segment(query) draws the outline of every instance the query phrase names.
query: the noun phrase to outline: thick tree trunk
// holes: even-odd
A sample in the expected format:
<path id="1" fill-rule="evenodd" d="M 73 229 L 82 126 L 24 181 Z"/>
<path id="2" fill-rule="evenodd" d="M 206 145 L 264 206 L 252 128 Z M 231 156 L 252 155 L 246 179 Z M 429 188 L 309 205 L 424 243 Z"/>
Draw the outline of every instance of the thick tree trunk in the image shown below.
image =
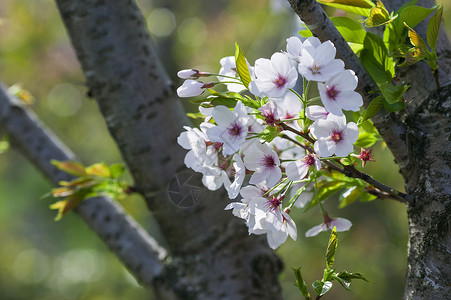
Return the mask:
<path id="1" fill-rule="evenodd" d="M 268 247 L 263 236 L 249 236 L 243 222 L 223 210 L 227 203 L 224 193 L 203 191 L 203 198 L 194 207 L 180 208 L 169 202 L 167 187 L 174 174 L 184 170 L 184 156 L 187 152 L 177 145 L 176 139 L 182 130 L 182 126 L 188 124 L 179 100 L 174 94 L 173 87 L 159 61 L 139 10 L 134 1 L 102 1 L 86 0 L 80 1 L 56 0 L 57 4 L 83 69 L 89 89 L 98 102 L 100 110 L 135 180 L 136 189 L 142 194 L 159 225 L 165 239 L 170 256 L 164 273 L 153 284 L 160 299 L 281 299 L 281 290 L 277 278 L 281 268 L 281 261 Z M 189 182 L 200 187 L 201 182 Z"/>
<path id="2" fill-rule="evenodd" d="M 451 127 L 451 84 L 434 93 L 407 119 L 408 130 L 406 135 L 409 152 L 409 165 L 401 170 L 406 179 L 406 189 L 408 193 L 415 196 L 415 202 L 408 205 L 409 231 L 409 244 L 408 263 L 405 294 L 405 299 L 451 299 L 451 159 L 451 149 L 450 145 Z"/>

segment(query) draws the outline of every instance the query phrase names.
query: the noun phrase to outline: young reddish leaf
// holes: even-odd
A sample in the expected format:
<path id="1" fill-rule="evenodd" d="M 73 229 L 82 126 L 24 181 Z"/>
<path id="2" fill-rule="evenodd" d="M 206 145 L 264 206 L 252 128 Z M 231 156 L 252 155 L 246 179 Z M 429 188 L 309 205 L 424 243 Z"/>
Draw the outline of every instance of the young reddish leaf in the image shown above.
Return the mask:
<path id="1" fill-rule="evenodd" d="M 58 213 L 56 217 L 55 216 L 55 221 L 59 220 L 66 214 L 71 210 L 75 208 L 78 204 L 82 202 L 86 194 L 84 193 L 77 193 L 66 198 L 51 205 L 50 206 L 51 209 L 57 209 Z"/>
<path id="2" fill-rule="evenodd" d="M 51 195 L 54 197 L 66 197 L 71 195 L 74 194 L 75 190 L 70 188 L 64 187 L 59 187 L 57 188 L 53 188 L 51 192 Z"/>
<path id="3" fill-rule="evenodd" d="M 51 160 L 51 163 L 56 167 L 61 170 L 65 172 L 79 177 L 82 176 L 86 175 L 85 169 L 83 165 L 77 162 L 71 161 L 63 161 Z"/>
<path id="4" fill-rule="evenodd" d="M 85 170 L 88 175 L 92 175 L 102 177 L 110 177 L 111 173 L 108 167 L 105 163 L 96 163 L 86 168 Z"/>
<path id="5" fill-rule="evenodd" d="M 404 24 L 409 30 L 409 35 L 408 33 L 411 42 L 413 46 L 415 46 L 419 50 L 412 54 L 415 56 L 420 56 L 424 55 L 429 52 L 426 44 L 419 34 L 405 23 Z"/>

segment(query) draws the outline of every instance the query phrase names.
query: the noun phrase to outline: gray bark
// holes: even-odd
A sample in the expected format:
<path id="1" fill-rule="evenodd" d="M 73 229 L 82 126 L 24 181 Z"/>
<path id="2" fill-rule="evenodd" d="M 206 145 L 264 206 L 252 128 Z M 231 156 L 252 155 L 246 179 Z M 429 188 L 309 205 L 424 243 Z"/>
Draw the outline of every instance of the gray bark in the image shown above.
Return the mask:
<path id="1" fill-rule="evenodd" d="M 193 207 L 183 209 L 175 206 L 169 201 L 167 190 L 168 183 L 176 173 L 184 170 L 184 157 L 186 153 L 176 142 L 177 137 L 188 123 L 179 100 L 174 94 L 174 89 L 159 61 L 139 10 L 133 1 L 78 1 L 56 0 L 57 4 L 86 78 L 88 87 L 97 101 L 111 134 L 115 140 L 135 180 L 136 188 L 144 197 L 163 234 L 171 259 L 164 273 L 156 282 L 160 286 L 165 286 L 171 293 L 171 297 L 182 299 L 275 299 L 282 297 L 277 277 L 281 269 L 281 261 L 268 247 L 263 236 L 249 236 L 243 222 L 223 210 L 227 203 L 225 193 L 204 191 L 203 200 Z M 159 297 L 169 299 L 167 295 Z"/>
<path id="2" fill-rule="evenodd" d="M 406 183 L 406 192 L 415 197 L 407 206 L 409 225 L 409 239 L 405 299 L 451 299 L 451 225 L 449 216 L 451 212 L 451 148 L 450 144 L 451 116 L 450 55 L 451 47 L 445 33 L 441 31 L 437 48 L 439 59 L 440 90 L 436 90 L 435 80 L 427 64 L 422 62 L 402 71 L 398 76 L 412 86 L 406 96 L 408 105 L 407 109 L 395 114 L 380 113 L 372 119 L 394 156 Z M 364 71 L 339 34 L 315 0 L 288 0 L 293 8 L 314 34 L 323 41 L 331 40 L 337 45 L 337 55 L 343 59 L 348 68 L 356 68 L 360 83 L 368 87 L 372 85 Z M 399 8 L 405 0 L 386 2 L 388 8 Z M 359 91 L 364 95 L 366 105 L 371 99 L 367 93 L 368 89 L 364 87 Z M 416 30 L 421 34 L 425 33 L 425 25 L 421 24 Z M 434 4 L 424 2 L 419 5 L 430 7 Z"/>

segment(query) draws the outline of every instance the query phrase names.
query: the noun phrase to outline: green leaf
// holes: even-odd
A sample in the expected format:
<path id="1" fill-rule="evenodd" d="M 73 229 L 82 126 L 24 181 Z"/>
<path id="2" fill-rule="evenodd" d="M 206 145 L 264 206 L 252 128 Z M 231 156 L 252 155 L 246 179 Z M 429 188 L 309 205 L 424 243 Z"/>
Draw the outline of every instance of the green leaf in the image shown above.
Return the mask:
<path id="1" fill-rule="evenodd" d="M 371 1 L 367 0 L 319 0 L 318 2 L 322 4 L 323 4 L 343 10 L 348 12 L 367 17 L 370 15 L 370 10 L 375 6 Z"/>
<path id="2" fill-rule="evenodd" d="M 357 141 L 353 144 L 356 145 L 358 147 L 367 148 L 372 146 L 376 143 L 378 139 L 374 134 L 363 131 L 361 133 L 360 131 Z"/>
<path id="3" fill-rule="evenodd" d="M 390 104 L 396 103 L 397 102 L 402 101 L 402 97 L 405 92 L 407 91 L 410 86 L 408 85 L 399 85 L 395 86 L 390 83 L 378 83 L 378 85 L 386 101 Z"/>
<path id="4" fill-rule="evenodd" d="M 405 33 L 406 29 L 403 22 L 401 15 L 404 10 L 408 7 L 415 6 L 418 0 L 414 0 L 406 3 L 399 8 L 396 13 L 399 17 L 393 20 L 393 22 L 387 24 L 384 33 L 384 41 L 388 46 L 389 52 L 394 52 L 398 49 L 404 44 L 405 38 Z"/>
<path id="5" fill-rule="evenodd" d="M 112 178 L 116 178 L 116 179 L 123 176 L 125 171 L 125 168 L 123 164 L 121 163 L 117 163 L 113 164 L 109 167 L 111 175 Z"/>
<path id="6" fill-rule="evenodd" d="M 268 99 L 266 97 L 261 99 L 262 101 L 262 103 L 253 99 L 248 96 L 244 97 L 241 99 L 242 103 L 246 106 L 249 107 L 256 109 L 260 108 L 263 105 L 264 99 Z"/>
<path id="7" fill-rule="evenodd" d="M 347 290 L 350 290 L 350 286 L 351 282 L 350 280 L 346 280 L 339 277 L 335 274 L 332 274 L 332 279 L 335 280 Z"/>
<path id="8" fill-rule="evenodd" d="M 332 275 L 331 277 L 342 285 L 345 289 L 350 290 L 350 286 L 352 278 L 353 279 L 358 279 L 363 280 L 368 282 L 368 281 L 364 276 L 359 273 L 350 273 L 346 271 L 341 271 L 341 272 L 333 274 Z"/>
<path id="9" fill-rule="evenodd" d="M 316 280 L 312 285 L 315 291 L 319 296 L 323 296 L 325 294 L 330 290 L 332 286 L 332 282 L 328 281 L 324 282 Z"/>
<path id="10" fill-rule="evenodd" d="M 340 205 L 339 206 L 340 209 L 343 208 L 356 201 L 363 192 L 363 189 L 360 187 L 355 186 L 348 189 L 340 195 L 339 200 Z"/>
<path id="11" fill-rule="evenodd" d="M 203 113 L 197 112 L 195 113 L 186 113 L 187 117 L 191 118 L 192 119 L 204 119 L 205 117 L 205 115 L 201 114 Z"/>
<path id="12" fill-rule="evenodd" d="M 382 96 L 378 96 L 371 100 L 371 101 L 368 107 L 365 111 L 362 116 L 362 121 L 360 122 L 363 122 L 371 118 L 376 115 L 383 106 L 383 104 L 385 101 L 384 97 Z"/>
<path id="13" fill-rule="evenodd" d="M 314 36 L 313 35 L 313 34 L 306 26 L 305 29 L 300 30 L 299 33 L 301 36 L 306 38 Z"/>
<path id="14" fill-rule="evenodd" d="M 337 277 L 338 277 L 345 280 L 349 280 L 356 279 L 363 280 L 367 282 L 369 282 L 369 280 L 363 275 L 359 273 L 351 273 L 344 270 L 345 271 L 342 271 L 337 274 L 336 273 Z"/>
<path id="15" fill-rule="evenodd" d="M 331 20 L 343 37 L 347 42 L 354 43 L 363 44 L 366 35 L 366 31 L 363 28 L 360 23 L 359 23 L 354 20 L 347 17 L 332 17 Z"/>
<path id="16" fill-rule="evenodd" d="M 278 136 L 279 132 L 278 127 L 276 126 L 267 126 L 262 132 L 258 134 L 259 137 L 269 143 L 276 137 Z"/>
<path id="17" fill-rule="evenodd" d="M 252 80 L 249 71 L 248 67 L 247 62 L 244 55 L 240 49 L 237 43 L 236 42 L 235 58 L 237 73 L 242 81 L 246 88 L 248 88 L 249 84 Z"/>
<path id="18" fill-rule="evenodd" d="M 375 195 L 368 193 L 365 192 L 361 194 L 360 201 L 363 202 L 369 202 L 374 200 L 377 199 L 377 195 L 376 197 Z"/>
<path id="19" fill-rule="evenodd" d="M 440 5 L 437 11 L 431 18 L 428 24 L 427 31 L 427 41 L 433 52 L 435 52 L 435 49 L 441 23 L 443 11 L 443 7 L 444 6 Z"/>
<path id="20" fill-rule="evenodd" d="M 202 99 L 202 102 L 209 102 L 209 105 L 214 106 L 222 105 L 231 108 L 235 107 L 237 101 L 245 98 L 240 95 L 241 94 L 233 93 L 221 93 L 216 91 L 212 89 L 206 89 L 212 94 L 205 99 Z"/>
<path id="21" fill-rule="evenodd" d="M 326 254 L 326 265 L 329 270 L 333 265 L 335 260 L 335 255 L 338 243 L 337 233 L 336 231 L 336 227 L 334 227 L 331 232 L 327 249 Z"/>
<path id="22" fill-rule="evenodd" d="M 371 120 L 367 120 L 362 122 L 358 125 L 358 126 L 367 132 L 373 133 L 373 134 L 379 138 L 380 138 L 379 132 L 378 131 L 375 127 L 372 121 Z"/>
<path id="23" fill-rule="evenodd" d="M 389 102 L 384 102 L 384 107 L 389 113 L 402 110 L 403 109 L 406 107 L 406 103 L 404 101 L 400 101 L 392 104 L 388 103 Z"/>
<path id="24" fill-rule="evenodd" d="M 327 198 L 336 193 L 345 187 L 343 181 L 337 180 L 333 180 L 335 181 L 323 182 L 319 182 L 318 185 L 318 198 L 321 200 L 327 199 Z"/>
<path id="25" fill-rule="evenodd" d="M 397 16 L 397 15 L 391 18 L 389 13 L 385 8 L 383 4 L 380 0 L 378 0 L 377 5 L 370 10 L 370 14 L 368 18 L 365 21 L 365 26 L 368 27 L 378 27 L 386 24 L 393 21 Z"/>
<path id="26" fill-rule="evenodd" d="M 85 168 L 83 165 L 77 162 L 73 161 L 63 161 L 51 160 L 51 164 L 52 164 L 57 168 L 63 171 L 72 175 L 78 176 L 82 176 L 86 175 Z"/>
<path id="27" fill-rule="evenodd" d="M 393 77 L 395 73 L 394 68 L 395 65 L 392 59 L 388 54 L 388 51 L 382 39 L 376 35 L 369 32 L 367 32 L 364 42 L 364 49 L 362 50 L 360 58 L 362 63 L 371 76 L 377 83 L 382 82 L 390 82 Z"/>
<path id="28" fill-rule="evenodd" d="M 400 17 L 401 21 L 406 23 L 408 26 L 412 28 L 419 24 L 422 21 L 431 13 L 437 8 L 437 6 L 431 7 L 433 8 L 429 8 L 418 6 L 409 6 L 402 10 Z"/>
<path id="29" fill-rule="evenodd" d="M 296 278 L 296 282 L 295 286 L 298 287 L 301 293 L 304 297 L 306 300 L 310 300 L 311 298 L 310 294 L 309 294 L 307 286 L 305 282 L 302 277 L 301 273 L 301 269 L 300 267 L 296 269 L 293 269 Z"/>

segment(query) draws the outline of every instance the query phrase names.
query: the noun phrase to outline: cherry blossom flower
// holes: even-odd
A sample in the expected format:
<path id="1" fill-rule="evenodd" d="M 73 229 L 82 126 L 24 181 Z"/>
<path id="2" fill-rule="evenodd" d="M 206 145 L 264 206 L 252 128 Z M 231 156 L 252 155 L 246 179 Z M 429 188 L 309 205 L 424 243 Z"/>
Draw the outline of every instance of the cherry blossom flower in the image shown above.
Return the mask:
<path id="1" fill-rule="evenodd" d="M 283 209 L 280 213 L 280 216 L 275 214 L 270 214 L 266 220 L 267 230 L 268 228 L 267 236 L 267 240 L 269 245 L 272 249 L 276 249 L 282 244 L 286 241 L 287 237 L 290 236 L 295 242 L 297 238 L 297 230 L 296 226 L 294 222 L 291 218 Z"/>
<path id="2" fill-rule="evenodd" d="M 301 62 L 302 56 L 302 49 L 307 46 L 309 46 L 315 48 L 321 45 L 321 43 L 319 39 L 315 37 L 311 37 L 307 38 L 303 43 L 298 37 L 291 37 L 286 40 L 287 44 L 286 50 L 288 51 L 284 53 L 291 59 L 291 60 L 297 64 Z"/>
<path id="3" fill-rule="evenodd" d="M 253 151 L 248 151 L 244 158 L 244 163 L 247 169 L 255 171 L 251 177 L 249 183 L 252 184 L 256 184 L 264 182 L 266 180 L 267 187 L 273 187 L 281 178 L 282 174 L 279 166 L 280 162 L 279 158 L 276 152 L 272 150 L 265 144 L 255 143 L 251 146 Z"/>
<path id="4" fill-rule="evenodd" d="M 217 144 L 215 145 L 213 144 L 207 145 L 208 140 L 204 132 L 196 128 L 191 128 L 185 125 L 184 127 L 186 131 L 181 133 L 177 140 L 178 144 L 182 146 L 185 149 L 190 150 L 186 155 L 184 160 L 185 164 L 188 168 L 192 168 L 194 171 L 203 173 L 205 169 L 205 166 L 210 166 L 217 165 L 218 162 L 217 149 L 221 146 Z M 204 130 L 213 124 L 209 125 L 206 123 L 202 126 Z"/>
<path id="5" fill-rule="evenodd" d="M 249 202 L 250 212 L 256 216 L 256 222 L 261 228 L 257 231 L 267 233 L 267 239 L 269 246 L 273 249 L 277 249 L 283 242 L 284 244 L 289 234 L 295 241 L 297 237 L 297 230 L 294 221 L 289 217 L 288 213 L 282 210 L 282 201 L 283 197 L 269 196 L 265 198 L 261 197 L 255 197 Z"/>
<path id="6" fill-rule="evenodd" d="M 264 234 L 267 232 L 265 218 L 266 220 L 266 212 L 262 209 L 265 202 L 266 204 L 266 200 L 263 196 L 266 192 L 265 188 L 261 186 L 257 187 L 252 185 L 248 185 L 241 189 L 240 194 L 242 197 L 241 202 L 233 202 L 227 205 L 225 209 L 226 210 L 232 209 L 233 214 L 238 217 L 246 220 L 246 224 L 248 227 L 249 234 Z"/>
<path id="7" fill-rule="evenodd" d="M 372 156 L 372 149 L 361 148 L 361 152 L 358 158 L 361 159 L 362 163 L 362 168 L 365 167 L 367 161 L 371 161 L 373 162 L 375 161 L 373 157 Z"/>
<path id="8" fill-rule="evenodd" d="M 273 126 L 279 121 L 280 121 L 276 108 L 272 102 L 268 102 L 268 103 L 262 106 L 258 109 L 261 113 L 265 120 L 265 123 L 269 125 Z"/>
<path id="9" fill-rule="evenodd" d="M 234 163 L 233 162 L 234 177 L 234 181 L 230 183 L 230 180 L 226 172 L 223 171 L 222 174 L 224 185 L 228 193 L 229 198 L 234 200 L 239 193 L 242 185 L 246 174 L 246 171 L 245 166 L 239 154 L 235 154 L 233 157 Z"/>
<path id="10" fill-rule="evenodd" d="M 288 164 L 286 168 L 286 174 L 288 179 L 293 181 L 302 180 L 307 174 L 311 166 L 315 166 L 316 170 L 320 170 L 321 168 L 321 161 L 313 154 L 308 154 L 302 158 Z"/>
<path id="11" fill-rule="evenodd" d="M 241 82 L 237 73 L 236 67 L 235 56 L 228 56 L 224 57 L 220 60 L 221 68 L 218 75 L 223 75 L 218 77 L 218 81 L 228 82 L 224 83 L 229 91 L 236 92 L 240 92 L 246 88 Z M 249 71 L 252 79 L 254 77 L 253 72 L 254 74 L 253 68 L 246 60 L 248 67 Z M 229 83 L 234 79 L 228 78 L 223 76 L 236 77 L 236 83 Z"/>
<path id="12" fill-rule="evenodd" d="M 306 46 L 301 50 L 302 55 L 302 59 L 298 66 L 298 70 L 300 74 L 310 81 L 310 80 L 323 82 L 327 80 L 334 75 L 344 70 L 344 65 L 343 61 L 339 59 L 335 59 L 336 49 L 331 41 L 327 41 L 315 48 L 311 46 Z"/>
<path id="13" fill-rule="evenodd" d="M 208 129 L 206 133 L 208 137 L 211 141 L 223 143 L 223 149 L 222 151 L 224 155 L 231 155 L 238 151 L 245 140 L 248 133 L 248 126 L 252 119 L 247 114 L 247 108 L 239 101 L 238 101 L 233 111 L 224 106 L 216 106 L 211 114 L 213 118 L 218 125 Z"/>
<path id="14" fill-rule="evenodd" d="M 312 134 L 317 140 L 314 144 L 314 149 L 316 153 L 322 157 L 328 157 L 334 154 L 340 157 L 348 156 L 353 150 L 353 145 L 357 140 L 359 133 L 357 125 L 353 122 L 346 124 L 346 117 L 329 114 L 326 119 L 320 119 L 315 121 L 310 128 Z"/>
<path id="15" fill-rule="evenodd" d="M 186 155 L 184 161 L 186 166 L 193 169 L 195 171 L 203 174 L 202 183 L 210 190 L 216 190 L 223 185 L 221 170 L 218 166 L 218 151 L 222 145 L 219 143 L 213 143 L 208 140 L 204 132 L 214 125 L 210 123 L 202 123 L 200 126 L 202 131 L 196 128 L 192 128 L 185 126 L 186 131 L 181 133 L 177 140 L 178 143 L 185 149 L 190 150 Z"/>
<path id="16" fill-rule="evenodd" d="M 200 81 L 195 80 L 191 80 L 187 79 L 177 90 L 177 95 L 182 98 L 198 96 L 205 92 L 205 88 L 209 88 L 214 86 L 215 84 L 214 82 L 204 83 Z"/>
<path id="17" fill-rule="evenodd" d="M 317 105 L 311 105 L 306 108 L 306 116 L 311 120 L 326 119 L 329 113 L 324 107 Z"/>
<path id="18" fill-rule="evenodd" d="M 274 53 L 270 60 L 262 58 L 256 60 L 255 65 L 255 74 L 257 78 L 250 83 L 249 88 L 251 93 L 259 97 L 269 96 L 268 97 L 280 98 L 284 96 L 288 89 L 293 87 L 296 83 L 298 74 L 295 68 L 291 66 L 290 61 L 287 56 L 281 53 Z"/>
<path id="19" fill-rule="evenodd" d="M 312 237 L 318 235 L 320 232 L 325 231 L 332 230 L 335 226 L 337 232 L 347 231 L 351 228 L 352 224 L 350 221 L 344 218 L 331 218 L 325 213 L 323 217 L 324 217 L 324 222 L 321 224 L 313 227 L 306 232 L 305 236 L 308 237 Z"/>
<path id="20" fill-rule="evenodd" d="M 363 105 L 363 100 L 361 95 L 354 91 L 357 86 L 358 80 L 353 70 L 346 70 L 333 76 L 323 84 L 318 82 L 318 88 L 321 100 L 327 111 L 336 115 L 339 116 L 343 115 L 342 109 L 354 111 L 359 111 L 361 106 Z"/>
<path id="21" fill-rule="evenodd" d="M 212 75 L 210 73 L 202 72 L 201 72 L 197 69 L 184 69 L 186 70 L 182 70 L 177 73 L 177 76 L 182 79 L 196 79 L 200 77 L 204 77 Z"/>
<path id="22" fill-rule="evenodd" d="M 287 92 L 283 98 L 281 99 L 270 99 L 270 102 L 272 102 L 276 108 L 277 112 L 281 119 L 291 119 L 299 117 L 299 114 L 303 108 L 302 103 L 298 97 L 298 96 L 291 92 Z"/>

